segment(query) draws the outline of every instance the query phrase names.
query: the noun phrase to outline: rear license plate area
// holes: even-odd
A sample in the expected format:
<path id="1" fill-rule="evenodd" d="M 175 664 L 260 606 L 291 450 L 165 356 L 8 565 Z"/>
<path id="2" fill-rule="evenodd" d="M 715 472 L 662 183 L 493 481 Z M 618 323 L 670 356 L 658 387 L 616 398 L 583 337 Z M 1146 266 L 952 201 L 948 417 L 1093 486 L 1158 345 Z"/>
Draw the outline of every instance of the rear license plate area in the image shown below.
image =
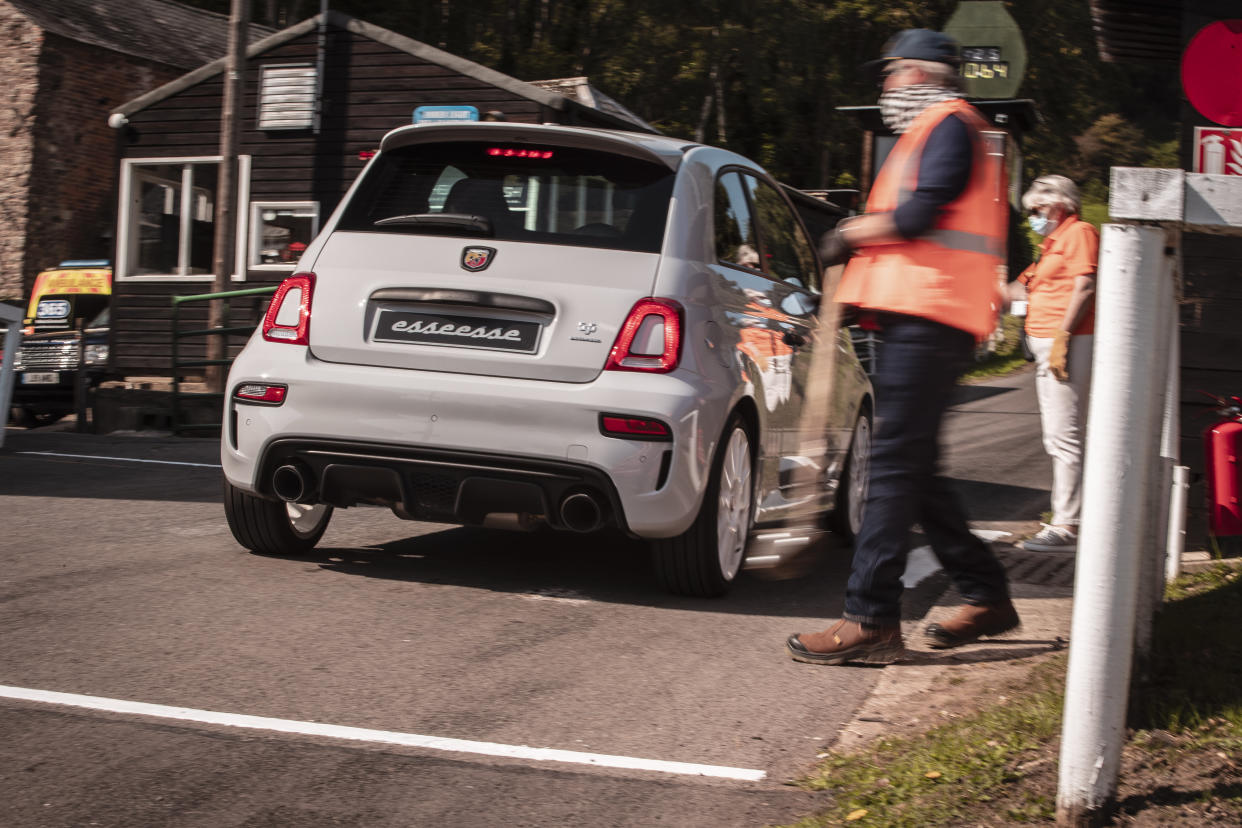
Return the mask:
<path id="1" fill-rule="evenodd" d="M 539 322 L 435 312 L 379 309 L 371 341 L 506 351 L 518 353 L 534 353 L 538 347 L 542 326 Z"/>

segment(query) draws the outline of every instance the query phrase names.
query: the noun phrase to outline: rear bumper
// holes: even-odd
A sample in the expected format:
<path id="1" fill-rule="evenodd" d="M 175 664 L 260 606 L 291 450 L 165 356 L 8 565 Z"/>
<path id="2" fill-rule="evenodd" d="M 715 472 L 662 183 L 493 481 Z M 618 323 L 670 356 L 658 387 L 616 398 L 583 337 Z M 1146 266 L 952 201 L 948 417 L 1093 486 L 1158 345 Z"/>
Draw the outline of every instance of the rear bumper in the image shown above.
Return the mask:
<path id="1" fill-rule="evenodd" d="M 330 363 L 313 359 L 304 347 L 254 342 L 235 360 L 228 383 L 229 394 L 243 381 L 279 382 L 289 386 L 285 402 L 277 407 L 226 401 L 221 456 L 225 475 L 233 486 L 271 497 L 271 475 L 282 462 L 292 460 L 307 467 L 323 501 L 383 503 L 404 517 L 465 523 L 481 522 L 487 513 L 542 514 L 551 526 L 562 527 L 557 508 L 567 494 L 590 490 L 606 507 L 606 521 L 639 537 L 672 537 L 686 530 L 698 512 L 714 449 L 729 410 L 731 389 L 697 383 L 697 377 L 608 372 L 589 383 L 562 383 Z M 623 440 L 600 433 L 599 414 L 616 413 L 662 420 L 673 430 L 672 441 Z"/>
<path id="2" fill-rule="evenodd" d="M 538 518 L 559 529 L 575 529 L 561 518 L 561 505 L 572 495 L 584 494 L 598 505 L 599 526 L 613 526 L 627 531 L 617 491 L 602 470 L 580 464 L 417 447 L 382 446 L 344 441 L 283 439 L 273 441 L 265 453 L 259 472 L 259 493 L 272 496 L 271 481 L 276 468 L 289 463 L 301 468 L 310 482 L 315 499 L 341 508 L 366 503 L 388 506 L 407 519 L 482 525 L 503 515 L 519 523 L 524 515 Z"/>

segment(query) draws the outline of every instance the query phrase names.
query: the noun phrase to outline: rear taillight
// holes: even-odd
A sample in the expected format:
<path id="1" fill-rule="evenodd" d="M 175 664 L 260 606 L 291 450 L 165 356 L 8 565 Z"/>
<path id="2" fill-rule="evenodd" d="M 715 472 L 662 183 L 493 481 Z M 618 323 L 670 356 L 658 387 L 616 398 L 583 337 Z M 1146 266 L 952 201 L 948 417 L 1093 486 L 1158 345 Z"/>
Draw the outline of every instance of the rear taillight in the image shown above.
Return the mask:
<path id="1" fill-rule="evenodd" d="M 251 403 L 271 405 L 281 405 L 285 400 L 288 386 L 276 384 L 250 382 L 240 384 L 235 390 L 233 396 L 235 400 Z"/>
<path id="2" fill-rule="evenodd" d="M 634 371 L 656 373 L 666 373 L 675 369 L 678 363 L 680 350 L 682 309 L 678 303 L 670 299 L 646 298 L 636 303 L 623 324 L 609 355 L 604 370 Z"/>
<path id="3" fill-rule="evenodd" d="M 653 441 L 668 441 L 672 439 L 672 432 L 668 425 L 661 421 L 652 419 L 616 414 L 600 414 L 600 432 L 606 436 Z"/>
<path id="4" fill-rule="evenodd" d="M 309 345 L 309 329 L 312 297 L 315 278 L 315 273 L 303 272 L 288 277 L 281 283 L 272 299 L 262 324 L 262 335 L 265 340 L 290 344 Z"/>

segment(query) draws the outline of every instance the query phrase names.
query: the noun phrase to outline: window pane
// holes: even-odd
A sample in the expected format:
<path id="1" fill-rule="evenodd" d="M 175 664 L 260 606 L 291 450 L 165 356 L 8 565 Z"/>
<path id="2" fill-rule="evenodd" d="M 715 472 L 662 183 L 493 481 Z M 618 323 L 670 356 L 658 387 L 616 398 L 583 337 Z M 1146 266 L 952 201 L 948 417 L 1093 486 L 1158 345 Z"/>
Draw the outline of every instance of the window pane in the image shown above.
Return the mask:
<path id="1" fill-rule="evenodd" d="M 218 165 L 217 161 L 187 164 L 141 164 L 132 166 L 130 213 L 126 242 L 131 256 L 127 275 L 178 275 L 211 273 L 214 238 L 214 218 Z"/>
<path id="2" fill-rule="evenodd" d="M 774 277 L 795 283 L 804 288 L 813 288 L 817 286 L 813 251 L 794 213 L 776 188 L 752 175 L 745 178 L 750 189 L 762 237 L 764 253 L 769 273 Z"/>
<path id="3" fill-rule="evenodd" d="M 218 172 L 218 167 L 215 163 L 191 165 L 192 177 L 191 214 L 188 229 L 190 240 L 188 269 L 181 272 L 193 274 L 208 274 L 213 272 L 213 257 L 215 202 Z"/>
<path id="4" fill-rule="evenodd" d="M 341 220 L 339 230 L 454 235 L 655 252 L 660 250 L 674 175 L 668 167 L 606 152 L 558 146 L 500 147 L 479 142 L 416 145 L 384 153 L 371 168 Z M 476 216 L 481 220 L 470 224 L 439 219 L 439 215 Z M 377 225 L 384 218 L 422 215 L 425 219 Z"/>
<path id="5" fill-rule="evenodd" d="M 252 251 L 257 251 L 257 255 L 252 255 L 251 264 L 294 265 L 313 238 L 317 215 L 317 206 L 311 203 L 301 204 L 269 204 L 259 203 L 254 205 L 254 239 Z"/>
<path id="6" fill-rule="evenodd" d="M 757 270 L 761 269 L 757 242 L 755 236 L 754 224 L 739 175 L 731 172 L 723 174 L 717 181 L 714 200 L 715 234 L 718 259 L 722 262 L 743 266 Z"/>
<path id="7" fill-rule="evenodd" d="M 137 274 L 169 274 L 177 272 L 180 229 L 182 165 L 151 165 L 138 168 L 135 174 L 134 190 L 137 203 L 135 207 L 136 261 L 133 272 Z"/>

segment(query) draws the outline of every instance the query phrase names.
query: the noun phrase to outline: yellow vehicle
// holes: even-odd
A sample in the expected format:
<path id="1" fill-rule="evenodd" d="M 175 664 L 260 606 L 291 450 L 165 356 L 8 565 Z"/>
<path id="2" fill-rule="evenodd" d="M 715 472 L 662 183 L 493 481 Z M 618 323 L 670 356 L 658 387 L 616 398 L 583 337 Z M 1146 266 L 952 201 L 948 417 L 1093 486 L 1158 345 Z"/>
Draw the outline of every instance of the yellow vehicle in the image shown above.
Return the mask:
<path id="1" fill-rule="evenodd" d="M 18 424 L 33 425 L 52 422 L 74 410 L 80 371 L 84 388 L 97 386 L 107 374 L 110 327 L 109 310 L 112 288 L 112 269 L 109 262 L 96 260 L 70 260 L 38 274 L 28 304 L 21 343 L 14 362 L 13 415 Z"/>

